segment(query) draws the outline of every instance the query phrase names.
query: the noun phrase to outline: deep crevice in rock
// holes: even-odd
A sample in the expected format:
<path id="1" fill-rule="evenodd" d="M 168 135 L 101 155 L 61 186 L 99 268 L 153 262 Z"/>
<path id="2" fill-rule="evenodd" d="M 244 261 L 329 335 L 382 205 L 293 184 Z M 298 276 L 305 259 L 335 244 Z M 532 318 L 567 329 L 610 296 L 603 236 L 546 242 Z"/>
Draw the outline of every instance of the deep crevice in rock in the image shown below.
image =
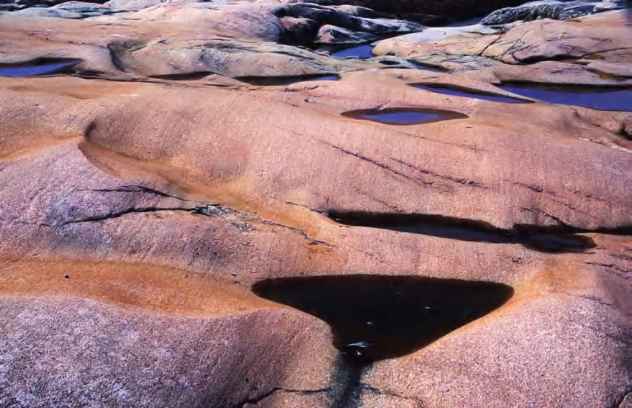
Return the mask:
<path id="1" fill-rule="evenodd" d="M 305 231 L 297 227 L 261 218 L 253 214 L 244 213 L 217 203 L 209 203 L 189 200 L 145 186 L 132 184 L 109 188 L 82 190 L 74 190 L 78 192 L 113 193 L 134 194 L 148 194 L 180 201 L 184 205 L 174 207 L 167 206 L 163 207 L 157 206 L 137 207 L 133 206 L 117 211 L 113 211 L 96 215 L 81 217 L 45 225 L 49 227 L 63 227 L 74 224 L 105 221 L 122 217 L 130 214 L 168 212 L 182 212 L 210 217 L 219 216 L 226 216 L 229 223 L 242 232 L 250 231 L 258 224 L 284 229 L 300 236 L 310 245 L 320 245 L 331 248 L 335 246 L 327 242 L 313 238 Z"/>
<path id="2" fill-rule="evenodd" d="M 121 211 L 112 212 L 105 214 L 75 219 L 63 222 L 60 226 L 65 226 L 73 224 L 104 221 L 121 217 L 129 214 L 138 213 L 153 213 L 169 211 L 170 212 L 187 212 L 193 214 L 204 214 L 205 211 L 208 211 L 207 207 L 193 207 L 189 208 L 177 207 L 137 207 L 133 208 L 129 208 Z"/>

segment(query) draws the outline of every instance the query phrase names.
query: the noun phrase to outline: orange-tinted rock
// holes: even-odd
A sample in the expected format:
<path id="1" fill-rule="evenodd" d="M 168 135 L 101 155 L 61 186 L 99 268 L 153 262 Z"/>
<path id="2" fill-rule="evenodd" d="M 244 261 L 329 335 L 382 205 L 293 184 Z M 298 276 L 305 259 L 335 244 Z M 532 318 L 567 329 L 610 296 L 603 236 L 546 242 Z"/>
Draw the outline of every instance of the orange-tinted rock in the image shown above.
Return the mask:
<path id="1" fill-rule="evenodd" d="M 431 29 L 425 32 L 386 39 L 378 43 L 374 50 L 377 55 L 393 54 L 454 71 L 482 70 L 477 75 L 486 76 L 489 72 L 499 81 L 508 81 L 630 86 L 627 68 L 632 60 L 626 41 L 630 34 L 630 29 L 626 24 L 626 11 L 614 11 L 586 17 L 571 21 L 540 20 L 531 22 L 508 25 L 508 31 L 499 33 L 492 29 L 476 26 L 446 29 Z"/>
<path id="2" fill-rule="evenodd" d="M 471 60 L 451 59 L 455 73 L 415 69 L 376 69 L 384 59 L 348 62 L 278 43 L 281 27 L 306 22 L 274 15 L 272 5 L 253 4 L 217 8 L 169 3 L 135 12 L 139 22 L 110 17 L 79 21 L 0 18 L 3 62 L 49 57 L 84 58 L 76 72 L 97 79 L 61 74 L 45 78 L 0 78 L 0 362 L 0 406 L 46 407 L 63 405 L 265 407 L 626 406 L 632 384 L 631 368 L 632 175 L 631 114 L 546 103 L 498 88 L 503 82 L 529 79 L 535 82 L 627 83 L 625 50 L 607 52 L 589 38 L 602 38 L 622 46 L 622 30 L 607 26 L 621 16 L 612 12 L 574 22 L 532 22 L 501 33 L 451 35 L 429 46 L 407 37 L 382 43 L 415 60 L 429 49 L 446 60 L 460 52 Z M 407 346 L 380 356 L 363 340 L 344 345 L 330 315 L 277 295 L 275 304 L 260 288 L 286 278 L 315 282 L 311 299 L 335 299 L 343 317 L 360 308 L 362 331 L 378 330 L 391 306 L 375 322 L 365 317 L 377 305 L 426 305 L 420 313 L 445 332 L 391 342 Z M 474 287 L 501 288 L 502 299 L 479 316 L 475 299 L 453 290 L 467 280 Z M 603 60 L 550 61 L 563 51 L 566 43 L 603 56 Z M 291 76 L 339 72 L 339 81 L 284 77 L 290 84 L 258 87 L 261 77 Z M 516 60 L 505 51 L 521 41 L 516 33 L 524 34 L 525 48 Z M 446 291 L 436 294 L 413 289 L 424 282 Z M 463 316 L 441 313 L 454 303 L 463 305 Z M 366 10 L 346 8 L 347 15 L 374 18 Z M 410 281 L 399 304 L 396 285 Z M 207 32 L 182 23 L 188 20 L 211 27 Z M 567 43 L 554 40 L 560 32 L 573 32 Z M 392 310 L 398 322 L 408 311 Z"/>

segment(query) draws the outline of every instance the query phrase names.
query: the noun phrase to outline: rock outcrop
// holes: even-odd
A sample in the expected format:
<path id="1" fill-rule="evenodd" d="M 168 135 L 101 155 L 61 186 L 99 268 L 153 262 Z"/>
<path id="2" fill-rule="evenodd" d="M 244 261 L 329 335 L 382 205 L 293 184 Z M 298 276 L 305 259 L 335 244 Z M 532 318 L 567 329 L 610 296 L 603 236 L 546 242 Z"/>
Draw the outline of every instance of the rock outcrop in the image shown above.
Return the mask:
<path id="1" fill-rule="evenodd" d="M 542 20 L 499 27 L 472 26 L 428 29 L 387 15 L 386 2 L 283 4 L 263 2 L 233 4 L 175 2 L 144 7 L 119 4 L 128 10 L 94 17 L 29 17 L 15 11 L 0 17 L 0 338 L 0 407 L 84 406 L 159 407 L 429 407 L 626 406 L 632 385 L 632 105 L 617 110 L 580 106 L 582 87 L 571 101 L 555 104 L 519 94 L 518 85 L 583 84 L 595 92 L 623 92 L 618 100 L 626 102 L 632 81 L 629 29 L 624 11 L 607 12 L 570 21 Z M 364 42 L 373 36 L 395 36 L 378 42 L 369 60 L 335 58 L 329 50 L 291 46 Z M 389 329 L 410 312 L 415 323 Z"/>
<path id="2" fill-rule="evenodd" d="M 526 2 L 526 0 L 400 0 L 396 1 L 386 0 L 316 0 L 308 2 L 327 5 L 336 4 L 348 4 L 361 6 L 384 12 L 405 14 L 410 13 L 419 14 L 440 15 L 447 16 L 451 18 L 459 18 L 476 17 L 503 7 L 514 6 Z M 288 3 L 303 3 L 303 0 L 289 0 Z"/>
<path id="3" fill-rule="evenodd" d="M 504 30 L 497 30 L 475 26 L 456 29 L 434 36 L 424 32 L 382 40 L 374 49 L 374 53 L 381 55 L 393 55 L 455 71 L 472 70 L 474 76 L 489 78 L 490 72 L 500 80 L 516 81 L 623 86 L 630 84 L 627 68 L 632 60 L 631 50 L 626 43 L 631 30 L 626 24 L 626 12 L 610 12 L 584 18 L 580 21 L 563 22 L 548 19 L 513 25 Z"/>
<path id="4" fill-rule="evenodd" d="M 508 24 L 517 21 L 528 21 L 547 18 L 563 20 L 575 18 L 586 15 L 606 11 L 625 8 L 624 0 L 607 0 L 605 1 L 537 1 L 524 4 L 520 6 L 504 8 L 493 12 L 482 20 L 481 23 L 487 25 L 497 25 Z"/>

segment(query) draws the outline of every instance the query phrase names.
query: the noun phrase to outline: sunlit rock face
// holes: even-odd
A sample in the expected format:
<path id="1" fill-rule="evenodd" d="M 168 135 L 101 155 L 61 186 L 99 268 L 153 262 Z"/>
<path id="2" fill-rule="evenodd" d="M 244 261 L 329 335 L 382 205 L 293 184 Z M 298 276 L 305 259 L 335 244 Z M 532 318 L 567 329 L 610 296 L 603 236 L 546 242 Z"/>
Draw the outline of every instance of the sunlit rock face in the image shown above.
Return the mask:
<path id="1" fill-rule="evenodd" d="M 571 20 L 550 19 L 490 26 L 461 18 L 514 3 L 425 2 L 423 10 L 412 2 L 164 2 L 119 0 L 103 4 L 61 4 L 2 13 L 0 22 L 0 407 L 114 406 L 119 407 L 335 407 L 625 407 L 632 388 L 632 286 L 632 131 L 630 27 L 627 11 L 607 11 Z"/>

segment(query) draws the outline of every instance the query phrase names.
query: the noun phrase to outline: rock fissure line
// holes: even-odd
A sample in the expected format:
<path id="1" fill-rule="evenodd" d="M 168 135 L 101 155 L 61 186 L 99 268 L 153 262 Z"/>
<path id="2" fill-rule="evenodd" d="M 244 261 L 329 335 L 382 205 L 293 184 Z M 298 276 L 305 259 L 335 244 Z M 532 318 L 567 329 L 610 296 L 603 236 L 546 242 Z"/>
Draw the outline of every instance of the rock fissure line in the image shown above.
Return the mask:
<path id="1" fill-rule="evenodd" d="M 330 393 L 334 390 L 332 387 L 310 390 L 303 390 L 280 387 L 275 387 L 259 395 L 240 402 L 232 406 L 235 408 L 243 408 L 250 404 L 255 405 L 269 398 L 275 394 L 281 392 L 304 395 L 309 395 L 325 393 Z M 360 394 L 365 391 L 371 392 L 371 393 L 414 402 L 418 408 L 423 408 L 424 406 L 423 401 L 417 398 L 405 396 L 392 392 L 380 389 L 366 383 L 360 382 L 358 386 Z"/>
<path id="2" fill-rule="evenodd" d="M 600 336 L 632 348 L 632 331 L 624 332 L 621 334 L 617 334 L 609 333 L 601 329 L 587 324 L 583 324 L 577 321 L 577 325 L 593 332 Z"/>
<path id="3" fill-rule="evenodd" d="M 504 60 L 504 58 L 507 54 L 511 54 L 512 58 L 517 61 L 519 60 L 513 56 L 513 53 L 528 48 L 528 45 L 524 45 L 523 41 L 526 36 L 529 32 L 524 32 L 520 38 L 512 43 L 510 47 L 503 51 L 501 55 L 498 56 L 494 55 L 490 55 L 492 56 L 480 54 L 479 56 L 492 59 L 502 63 L 509 63 Z M 493 42 L 498 43 L 505 39 L 502 33 L 499 38 Z"/>
<path id="4" fill-rule="evenodd" d="M 145 186 L 137 185 L 125 185 L 116 188 L 104 189 L 78 190 L 75 191 L 87 191 L 103 193 L 147 193 L 164 197 L 174 198 L 181 201 L 190 201 L 177 196 L 162 192 Z"/>
<path id="5" fill-rule="evenodd" d="M 611 271 L 616 275 L 626 280 L 632 280 L 632 269 L 625 269 L 613 263 L 594 262 L 587 261 L 583 262 L 588 265 L 601 267 L 607 269 Z"/>
<path id="6" fill-rule="evenodd" d="M 320 389 L 308 390 L 304 390 L 294 389 L 279 387 L 275 387 L 262 394 L 248 399 L 240 402 L 234 405 L 233 404 L 233 408 L 242 408 L 249 404 L 257 404 L 262 401 L 274 395 L 275 393 L 282 392 L 305 395 L 309 395 L 330 392 L 330 387 Z"/>
<path id="7" fill-rule="evenodd" d="M 588 212 L 581 210 L 564 200 L 564 198 L 554 192 L 545 190 L 543 186 L 522 183 L 518 182 L 511 182 L 511 184 L 518 187 L 527 189 L 535 193 L 541 194 L 547 197 L 548 200 L 565 207 L 573 211 L 592 218 L 596 217 Z M 607 200 L 602 199 L 589 194 L 578 191 L 566 190 L 571 193 L 579 196 L 585 199 L 593 200 L 602 203 L 608 203 Z M 520 209 L 527 211 L 533 211 L 533 209 L 523 207 Z M 542 213 L 550 218 L 557 218 L 547 213 Z M 562 222 L 559 218 L 558 222 Z"/>
<path id="8" fill-rule="evenodd" d="M 351 151 L 336 145 L 327 142 L 322 140 L 318 140 L 319 142 L 328 146 L 342 153 L 363 161 L 367 162 L 384 170 L 395 175 L 402 177 L 408 180 L 413 182 L 418 185 L 425 187 L 432 187 L 436 184 L 433 182 L 429 182 L 416 179 L 385 164 L 368 157 L 356 152 Z"/>
<path id="9" fill-rule="evenodd" d="M 632 256 L 623 254 L 615 253 L 610 253 L 609 255 L 614 258 L 619 259 L 623 261 L 630 262 L 632 262 Z"/>
<path id="10" fill-rule="evenodd" d="M 397 206 L 391 204 L 386 201 L 376 197 L 370 193 L 354 187 L 353 189 L 356 193 L 361 195 L 371 200 L 376 202 L 389 209 L 394 211 L 395 212 L 399 212 L 403 211 Z M 318 211 L 321 213 L 326 213 L 326 211 Z"/>
<path id="11" fill-rule="evenodd" d="M 567 230 L 571 230 L 574 228 L 568 224 L 558 217 L 553 215 L 546 211 L 539 208 L 520 207 L 519 209 L 524 212 L 532 213 L 538 215 L 542 215 L 547 218 L 552 220 L 563 229 Z"/>
<path id="12" fill-rule="evenodd" d="M 451 142 L 439 140 L 431 138 L 414 133 L 410 133 L 399 128 L 397 129 L 392 129 L 392 133 L 395 134 L 405 136 L 411 138 L 424 140 L 425 142 L 434 143 L 447 146 L 454 147 L 465 150 L 478 153 L 487 151 L 487 150 L 475 145 Z"/>
<path id="13" fill-rule="evenodd" d="M 361 382 L 360 385 L 361 389 L 368 391 L 375 394 L 406 400 L 412 401 L 416 404 L 417 408 L 423 408 L 424 406 L 423 401 L 417 398 L 405 396 L 386 390 L 382 390 L 371 385 L 366 383 Z"/>
<path id="14" fill-rule="evenodd" d="M 555 293 L 575 298 L 584 300 L 601 305 L 602 306 L 616 309 L 616 305 L 610 302 L 605 301 L 596 296 L 580 294 L 563 291 L 556 290 Z"/>
<path id="15" fill-rule="evenodd" d="M 85 190 L 74 190 L 77 191 L 85 191 L 101 193 L 119 193 L 142 194 L 149 194 L 167 198 L 175 199 L 184 203 L 189 203 L 196 204 L 189 207 L 134 207 L 119 211 L 64 222 L 59 226 L 88 222 L 97 222 L 121 217 L 129 214 L 138 213 L 165 212 L 173 211 L 180 212 L 187 212 L 192 214 L 208 216 L 222 216 L 231 214 L 241 218 L 248 218 L 234 209 L 228 208 L 216 203 L 201 203 L 189 200 L 148 187 L 140 185 L 125 185 L 114 188 L 109 188 Z M 335 246 L 330 243 L 312 238 L 306 232 L 301 229 L 265 219 L 259 219 L 260 223 L 266 225 L 287 229 L 300 235 L 312 245 L 322 245 L 331 247 Z M 231 223 L 239 229 L 243 231 L 248 229 L 245 225 L 241 225 L 236 223 Z"/>
<path id="16" fill-rule="evenodd" d="M 267 220 L 262 220 L 262 224 L 288 229 L 300 235 L 310 243 L 310 245 L 324 245 L 330 247 L 335 246 L 327 242 L 315 239 L 311 237 L 304 231 L 298 228 L 282 224 Z"/>
<path id="17" fill-rule="evenodd" d="M 485 52 L 494 45 L 498 43 L 503 37 L 503 34 L 500 34 L 499 36 L 484 47 L 478 54 L 478 56 L 483 57 Z"/>
<path id="18" fill-rule="evenodd" d="M 429 170 L 420 168 L 412 164 L 402 160 L 393 157 L 389 157 L 389 159 L 405 166 L 413 170 L 425 175 L 438 178 L 466 186 L 478 188 L 487 189 L 487 187 L 480 182 L 465 178 L 453 177 L 454 176 L 443 175 Z"/>
<path id="19" fill-rule="evenodd" d="M 129 214 L 138 213 L 175 212 L 186 212 L 195 214 L 200 213 L 206 210 L 206 207 L 195 207 L 191 208 L 175 207 L 135 207 L 119 211 L 111 212 L 106 214 L 87 217 L 79 219 L 63 222 L 60 226 L 90 222 L 98 222 L 121 217 Z"/>

